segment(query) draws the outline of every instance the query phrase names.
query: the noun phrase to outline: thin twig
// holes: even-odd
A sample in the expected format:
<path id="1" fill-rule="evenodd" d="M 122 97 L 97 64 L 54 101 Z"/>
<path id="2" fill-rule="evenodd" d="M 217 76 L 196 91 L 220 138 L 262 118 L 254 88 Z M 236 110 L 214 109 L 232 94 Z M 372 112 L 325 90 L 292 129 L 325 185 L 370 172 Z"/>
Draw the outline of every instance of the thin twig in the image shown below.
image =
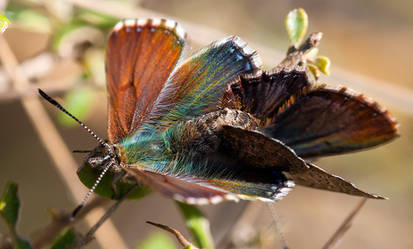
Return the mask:
<path id="1" fill-rule="evenodd" d="M 279 222 L 279 218 L 277 214 L 276 210 L 273 203 L 267 203 L 267 205 L 269 208 L 274 221 L 275 228 L 279 236 L 281 243 L 283 249 L 289 249 L 289 247 L 283 233 L 281 226 Z"/>
<path id="2" fill-rule="evenodd" d="M 182 234 L 182 233 L 177 230 L 173 228 L 162 224 L 156 223 L 150 221 L 146 221 L 146 223 L 150 224 L 157 227 L 169 232 L 175 235 L 180 244 L 185 247 L 190 247 L 193 249 L 197 249 L 197 247 L 196 247 L 185 238 Z"/>
<path id="3" fill-rule="evenodd" d="M 94 239 L 94 235 L 96 232 L 109 217 L 116 211 L 119 206 L 132 192 L 138 185 L 137 183 L 130 188 L 129 189 L 124 195 L 103 214 L 96 224 L 92 226 L 81 243 L 78 245 L 77 249 L 83 248 L 86 245 Z"/>
<path id="4" fill-rule="evenodd" d="M 367 198 L 363 198 L 360 202 L 356 207 L 347 217 L 336 231 L 322 248 L 323 249 L 331 249 L 341 240 L 344 235 L 349 229 L 350 228 L 355 217 L 360 211 L 362 207 L 363 207 L 367 200 Z"/>
<path id="5" fill-rule="evenodd" d="M 70 191 L 72 198 L 79 204 L 81 200 L 81 196 L 85 193 L 85 188 L 80 185 L 75 173 L 77 168 L 77 164 L 71 154 L 48 115 L 46 111 L 40 102 L 38 97 L 33 96 L 31 97 L 23 97 L 22 102 L 23 106 L 43 145 L 51 158 L 61 177 Z M 18 62 L 3 35 L 0 35 L 0 58 L 5 69 L 12 80 L 15 88 L 20 89 L 27 88 L 30 84 L 28 80 L 20 70 Z M 109 222 L 98 237 L 98 241 L 101 247 L 110 248 L 127 248 L 127 247 L 113 223 Z M 101 216 L 104 212 L 103 208 L 98 208 L 85 218 L 88 224 L 93 224 L 95 219 L 92 215 L 97 215 Z M 111 234 L 110 238 L 105 234 Z"/>

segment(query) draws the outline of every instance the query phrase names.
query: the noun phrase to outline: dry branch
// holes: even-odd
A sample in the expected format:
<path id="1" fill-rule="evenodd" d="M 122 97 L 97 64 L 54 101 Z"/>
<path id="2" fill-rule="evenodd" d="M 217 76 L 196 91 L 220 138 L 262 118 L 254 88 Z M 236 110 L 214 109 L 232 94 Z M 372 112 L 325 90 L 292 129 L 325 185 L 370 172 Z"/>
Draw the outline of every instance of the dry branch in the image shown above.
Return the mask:
<path id="1" fill-rule="evenodd" d="M 196 247 L 185 238 L 182 234 L 182 233 L 177 230 L 173 228 L 162 224 L 156 223 L 149 221 L 147 221 L 145 222 L 149 224 L 155 226 L 171 233 L 174 234 L 177 239 L 181 245 L 185 247 L 189 247 L 193 249 L 199 249 Z"/>

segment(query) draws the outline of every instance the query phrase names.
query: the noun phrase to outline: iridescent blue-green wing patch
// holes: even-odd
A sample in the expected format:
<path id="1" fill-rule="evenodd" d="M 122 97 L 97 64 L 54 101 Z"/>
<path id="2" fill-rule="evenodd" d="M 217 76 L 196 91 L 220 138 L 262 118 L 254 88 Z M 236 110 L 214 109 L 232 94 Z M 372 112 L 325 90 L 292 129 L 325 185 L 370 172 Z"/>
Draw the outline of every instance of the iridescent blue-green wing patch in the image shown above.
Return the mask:
<path id="1" fill-rule="evenodd" d="M 255 73 L 259 68 L 261 64 L 259 59 L 255 52 L 248 47 L 245 42 L 238 37 L 229 37 L 212 44 L 178 65 L 165 85 L 156 101 L 150 117 L 151 121 L 159 126 L 167 127 L 179 120 L 189 119 L 217 109 L 222 98 L 227 88 L 228 83 L 244 73 Z"/>
<path id="2" fill-rule="evenodd" d="M 345 88 L 335 89 L 322 86 L 312 89 L 295 100 L 281 113 L 276 117 L 276 121 L 269 127 L 266 128 L 264 132 L 272 137 L 280 140 L 290 147 L 300 156 L 304 158 L 344 153 L 374 146 L 389 141 L 397 136 L 397 124 L 387 111 L 383 109 L 376 103 L 359 94 Z"/>

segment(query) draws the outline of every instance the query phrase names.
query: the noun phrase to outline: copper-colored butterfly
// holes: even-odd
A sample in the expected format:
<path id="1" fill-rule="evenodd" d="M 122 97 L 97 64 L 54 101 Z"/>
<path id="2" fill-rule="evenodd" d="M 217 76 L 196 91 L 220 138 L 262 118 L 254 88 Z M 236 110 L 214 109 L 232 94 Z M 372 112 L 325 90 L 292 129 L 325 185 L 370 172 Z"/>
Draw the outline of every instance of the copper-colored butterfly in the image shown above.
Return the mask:
<path id="1" fill-rule="evenodd" d="M 273 201 L 284 197 L 295 184 L 373 198 L 383 198 L 365 192 L 339 177 L 330 174 L 304 159 L 352 151 L 376 145 L 390 140 L 396 136 L 396 125 L 392 118 L 375 103 L 344 88 L 332 89 L 325 86 L 315 86 L 303 65 L 299 63 L 286 66 L 280 66 L 269 72 L 262 72 L 258 55 L 238 37 L 231 37 L 215 42 L 186 59 L 182 59 L 185 43 L 185 32 L 175 21 L 160 19 L 138 20 L 124 20 L 117 24 L 109 37 L 106 52 L 106 69 L 108 100 L 108 129 L 109 143 L 97 138 L 101 145 L 87 157 L 87 165 L 105 172 L 109 171 L 130 180 L 131 176 L 159 193 L 189 204 L 205 204 L 238 199 Z M 42 92 L 44 97 L 63 110 L 60 105 Z"/>

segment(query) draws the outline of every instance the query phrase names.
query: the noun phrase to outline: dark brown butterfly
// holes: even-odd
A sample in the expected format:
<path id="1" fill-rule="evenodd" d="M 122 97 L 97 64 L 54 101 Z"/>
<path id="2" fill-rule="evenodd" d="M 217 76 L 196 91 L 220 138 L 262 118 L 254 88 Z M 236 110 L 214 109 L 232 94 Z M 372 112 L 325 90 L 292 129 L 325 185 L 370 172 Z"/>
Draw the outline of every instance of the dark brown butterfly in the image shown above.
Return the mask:
<path id="1" fill-rule="evenodd" d="M 373 198 L 381 198 L 358 189 L 341 178 L 330 174 L 304 159 L 352 151 L 376 145 L 391 140 L 396 134 L 395 121 L 376 104 L 343 88 L 338 90 L 320 86 L 315 86 L 302 63 L 280 66 L 269 72 L 261 72 L 258 55 L 238 37 L 229 37 L 216 42 L 196 53 L 187 59 L 181 59 L 185 44 L 185 35 L 183 30 L 175 21 L 159 19 L 125 20 L 116 25 L 108 40 L 106 55 L 106 68 L 108 99 L 108 129 L 109 143 L 101 141 L 101 146 L 89 155 L 86 163 L 97 169 L 136 179 L 162 194 L 190 204 L 217 203 L 225 199 L 236 200 L 240 199 L 274 201 L 286 195 L 295 184 Z"/>

